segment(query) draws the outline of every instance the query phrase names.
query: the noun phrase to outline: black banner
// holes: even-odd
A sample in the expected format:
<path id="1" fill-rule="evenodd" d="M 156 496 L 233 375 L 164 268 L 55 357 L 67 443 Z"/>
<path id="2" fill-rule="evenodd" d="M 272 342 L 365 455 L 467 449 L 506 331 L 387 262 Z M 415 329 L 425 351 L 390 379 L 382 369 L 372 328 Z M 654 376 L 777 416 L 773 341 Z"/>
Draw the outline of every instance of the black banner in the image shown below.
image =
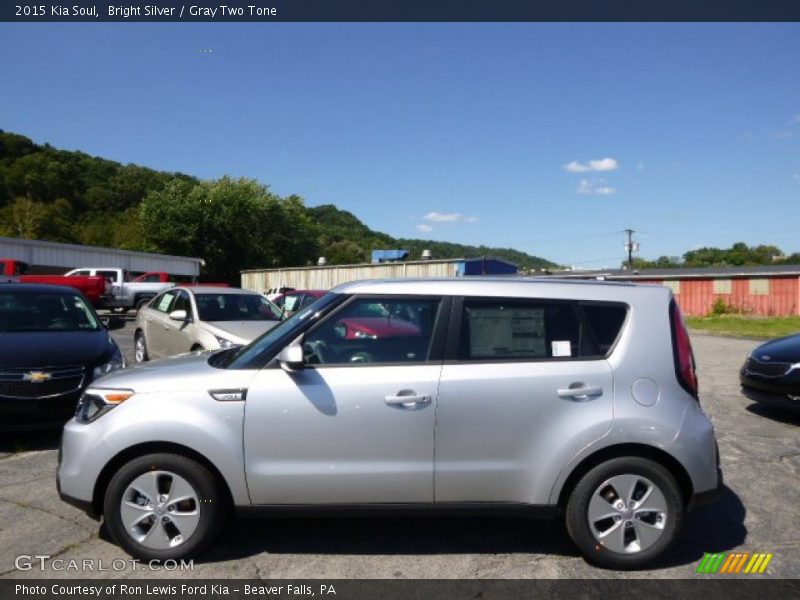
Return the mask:
<path id="1" fill-rule="evenodd" d="M 69 600 L 94 598 L 104 600 L 126 599 L 131 600 L 242 600 L 274 598 L 280 600 L 456 600 L 468 599 L 489 600 L 520 600 L 524 598 L 557 598 L 578 597 L 585 600 L 633 597 L 651 600 L 671 600 L 702 595 L 703 600 L 736 600 L 748 598 L 800 598 L 800 581 L 738 577 L 730 579 L 712 577 L 682 580 L 601 579 L 583 580 L 259 580 L 178 580 L 76 580 L 0 581 L 0 599 Z"/>
<path id="2" fill-rule="evenodd" d="M 795 0 L 461 0 L 261 0 L 185 3 L 173 0 L 152 0 L 146 3 L 73 0 L 57 2 L 0 3 L 0 21 L 22 22 L 249 22 L 290 21 L 369 22 L 392 21 L 421 22 L 608 21 L 800 21 L 800 3 Z"/>

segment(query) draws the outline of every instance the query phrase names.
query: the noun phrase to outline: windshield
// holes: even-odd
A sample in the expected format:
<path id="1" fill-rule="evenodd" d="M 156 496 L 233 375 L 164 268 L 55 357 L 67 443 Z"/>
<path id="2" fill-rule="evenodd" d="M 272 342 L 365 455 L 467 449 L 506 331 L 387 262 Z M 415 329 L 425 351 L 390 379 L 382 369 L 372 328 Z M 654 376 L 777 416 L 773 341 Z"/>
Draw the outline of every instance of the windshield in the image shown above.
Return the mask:
<path id="1" fill-rule="evenodd" d="M 67 294 L 13 292 L 9 291 L 0 293 L 0 332 L 37 331 L 97 331 L 102 327 L 94 311 L 79 295 Z"/>
<path id="2" fill-rule="evenodd" d="M 299 335 L 313 321 L 315 316 L 332 305 L 345 299 L 347 297 L 339 294 L 328 293 L 267 332 L 254 340 L 248 345 L 225 357 L 223 364 L 215 365 L 225 368 L 240 369 L 261 367 L 291 340 Z"/>
<path id="3" fill-rule="evenodd" d="M 256 294 L 205 293 L 195 294 L 199 320 L 212 322 L 227 321 L 279 321 L 282 317 L 281 311 L 262 295 Z"/>

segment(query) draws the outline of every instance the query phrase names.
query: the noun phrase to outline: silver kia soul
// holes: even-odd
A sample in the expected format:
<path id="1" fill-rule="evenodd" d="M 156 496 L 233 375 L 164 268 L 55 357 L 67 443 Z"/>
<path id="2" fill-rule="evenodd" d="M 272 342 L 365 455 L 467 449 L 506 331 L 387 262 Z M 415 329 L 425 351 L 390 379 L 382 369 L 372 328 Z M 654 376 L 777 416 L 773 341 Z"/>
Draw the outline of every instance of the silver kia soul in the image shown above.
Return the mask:
<path id="1" fill-rule="evenodd" d="M 128 553 L 146 560 L 194 556 L 213 541 L 230 513 L 284 513 L 326 509 L 354 509 L 363 515 L 372 509 L 502 510 L 562 516 L 577 547 L 592 563 L 621 569 L 638 568 L 659 558 L 676 538 L 686 511 L 715 497 L 722 484 L 713 426 L 700 407 L 692 351 L 681 315 L 668 287 L 529 279 L 462 278 L 449 280 L 407 280 L 356 282 L 340 286 L 245 347 L 170 358 L 110 374 L 87 388 L 74 419 L 65 426 L 57 480 L 62 499 L 104 518 L 111 535 Z"/>

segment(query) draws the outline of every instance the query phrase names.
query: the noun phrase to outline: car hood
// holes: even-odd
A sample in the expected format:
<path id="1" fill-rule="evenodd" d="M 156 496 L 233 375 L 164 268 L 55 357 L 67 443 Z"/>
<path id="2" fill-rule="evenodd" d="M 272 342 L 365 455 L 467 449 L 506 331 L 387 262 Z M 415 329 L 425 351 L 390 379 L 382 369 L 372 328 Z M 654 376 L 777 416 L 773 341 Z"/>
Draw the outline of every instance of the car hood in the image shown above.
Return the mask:
<path id="1" fill-rule="evenodd" d="M 766 342 L 752 351 L 751 356 L 762 362 L 783 362 L 796 363 L 800 362 L 800 334 L 795 334 Z"/>
<path id="2" fill-rule="evenodd" d="M 235 343 L 240 344 L 247 344 L 264 333 L 275 327 L 281 321 L 218 321 L 214 322 L 204 322 L 210 332 L 221 337 L 225 337 Z"/>
<path id="3" fill-rule="evenodd" d="M 74 331 L 12 332 L 0 333 L 0 368 L 5 367 L 17 368 L 24 367 L 44 367 L 68 365 L 79 365 L 94 366 L 107 362 L 117 347 L 105 329 L 96 331 Z"/>
<path id="4" fill-rule="evenodd" d="M 128 368 L 110 373 L 97 382 L 97 387 L 107 388 L 130 389 L 138 393 L 154 393 L 183 392 L 193 390 L 227 389 L 245 387 L 255 374 L 251 371 L 218 369 L 208 364 L 209 357 L 215 352 L 197 352 L 138 364 Z"/>

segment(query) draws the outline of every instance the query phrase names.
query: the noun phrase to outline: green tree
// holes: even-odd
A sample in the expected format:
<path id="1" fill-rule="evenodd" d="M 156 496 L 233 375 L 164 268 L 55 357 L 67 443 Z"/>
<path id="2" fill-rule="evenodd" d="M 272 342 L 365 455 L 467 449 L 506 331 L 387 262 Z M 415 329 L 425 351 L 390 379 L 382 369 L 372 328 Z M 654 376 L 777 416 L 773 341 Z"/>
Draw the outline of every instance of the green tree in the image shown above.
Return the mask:
<path id="1" fill-rule="evenodd" d="M 296 198 L 284 201 L 268 191 L 267 187 L 253 180 L 224 177 L 219 180 L 202 182 L 196 185 L 182 180 L 174 180 L 162 190 L 150 192 L 141 205 L 140 217 L 145 246 L 154 251 L 174 254 L 203 257 L 206 262 L 204 273 L 208 278 L 239 282 L 239 270 L 277 265 L 303 264 L 313 256 L 315 248 L 304 248 L 299 241 L 308 239 L 303 216 L 297 214 L 303 204 Z"/>

